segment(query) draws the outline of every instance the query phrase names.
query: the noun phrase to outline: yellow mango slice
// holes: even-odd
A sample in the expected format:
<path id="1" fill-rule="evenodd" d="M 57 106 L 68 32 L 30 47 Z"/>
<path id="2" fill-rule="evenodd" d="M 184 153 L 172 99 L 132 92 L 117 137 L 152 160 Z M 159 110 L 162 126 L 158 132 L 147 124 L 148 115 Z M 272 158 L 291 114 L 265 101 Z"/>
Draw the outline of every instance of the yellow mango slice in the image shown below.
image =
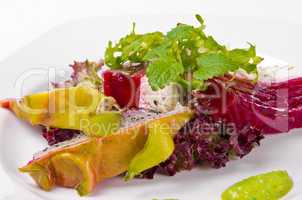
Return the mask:
<path id="1" fill-rule="evenodd" d="M 79 195 L 82 196 L 89 194 L 96 185 L 96 178 L 92 169 L 92 164 L 89 159 L 84 158 L 70 153 L 62 153 L 55 156 L 51 159 L 51 162 L 56 179 L 59 184 L 68 186 L 76 189 Z"/>
<path id="2" fill-rule="evenodd" d="M 107 112 L 109 111 L 97 113 L 97 109 L 104 97 L 98 90 L 87 87 L 72 87 L 68 88 L 56 89 L 52 91 L 35 94 L 26 96 L 19 100 L 10 100 L 6 102 L 1 102 L 2 106 L 8 108 L 14 112 L 18 118 L 25 120 L 34 125 L 41 125 L 58 128 L 81 130 L 87 135 L 92 136 L 102 136 L 117 131 L 120 126 L 121 119 L 121 115 L 118 111 Z"/>
<path id="3" fill-rule="evenodd" d="M 192 116 L 191 111 L 181 111 L 181 112 L 160 116 L 155 119 L 150 119 L 132 126 L 122 128 L 118 131 L 110 135 L 103 137 L 85 137 L 65 146 L 55 148 L 44 153 L 35 159 L 26 166 L 21 168 L 19 171 L 29 173 L 34 178 L 43 190 L 45 187 L 37 178 L 37 176 L 32 175 L 33 171 L 37 174 L 36 166 L 42 166 L 40 170 L 43 175 L 46 170 L 48 172 L 49 180 L 54 180 L 54 185 L 76 189 L 80 195 L 86 195 L 92 192 L 97 183 L 101 182 L 102 180 L 114 177 L 126 172 L 129 167 L 130 163 L 138 152 L 139 152 L 144 148 L 148 135 L 148 124 L 153 123 L 159 123 L 169 129 L 172 135 L 176 133 L 185 123 L 189 121 Z M 48 187 L 47 191 L 52 187 Z"/>
<path id="4" fill-rule="evenodd" d="M 52 175 L 50 170 L 41 165 L 37 163 L 31 163 L 33 164 L 29 164 L 21 169 L 20 170 L 20 171 L 25 173 L 29 173 L 30 175 L 35 181 L 40 188 L 46 191 L 49 191 L 54 187 L 55 181 L 53 178 L 53 175 Z"/>

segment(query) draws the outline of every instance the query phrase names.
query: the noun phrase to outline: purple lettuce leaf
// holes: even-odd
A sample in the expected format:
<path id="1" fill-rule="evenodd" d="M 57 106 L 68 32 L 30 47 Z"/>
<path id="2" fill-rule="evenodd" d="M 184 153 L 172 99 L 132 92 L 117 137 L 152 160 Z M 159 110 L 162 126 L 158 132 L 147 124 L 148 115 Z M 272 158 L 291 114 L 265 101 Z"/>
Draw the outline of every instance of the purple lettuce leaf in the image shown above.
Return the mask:
<path id="1" fill-rule="evenodd" d="M 71 75 L 71 79 L 64 82 L 58 83 L 54 83 L 52 84 L 54 88 L 58 88 L 71 87 L 79 85 L 83 85 L 91 87 L 98 89 L 102 89 L 102 80 L 98 74 L 99 70 L 101 69 L 104 64 L 103 61 L 98 62 L 91 62 L 87 60 L 83 62 L 79 62 L 75 61 L 74 64 L 70 65 L 73 71 Z"/>
<path id="2" fill-rule="evenodd" d="M 235 128 L 225 128 L 232 125 L 232 123 L 221 120 L 217 122 L 208 116 L 197 116 L 185 125 L 174 138 L 175 148 L 174 152 L 169 159 L 161 164 L 142 173 L 141 177 L 144 178 L 152 179 L 156 172 L 170 176 L 174 176 L 178 172 L 185 170 L 190 170 L 196 166 L 202 165 L 206 165 L 216 169 L 224 167 L 233 157 L 237 157 L 241 158 L 250 153 L 255 146 L 259 145 L 261 140 L 264 138 L 261 131 L 247 124 L 243 129 L 238 130 Z"/>
<path id="3" fill-rule="evenodd" d="M 55 144 L 69 140 L 70 140 L 75 137 L 79 135 L 80 133 L 80 131 L 76 130 L 63 129 L 55 128 L 42 127 L 42 135 L 47 141 L 50 146 L 55 145 Z"/>

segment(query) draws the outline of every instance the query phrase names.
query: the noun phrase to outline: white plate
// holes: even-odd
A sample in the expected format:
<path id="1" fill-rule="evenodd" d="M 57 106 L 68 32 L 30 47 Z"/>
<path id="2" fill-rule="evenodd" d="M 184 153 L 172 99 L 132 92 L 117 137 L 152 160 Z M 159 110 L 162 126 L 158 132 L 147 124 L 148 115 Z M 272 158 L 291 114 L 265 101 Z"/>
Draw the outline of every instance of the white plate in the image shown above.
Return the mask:
<path id="1" fill-rule="evenodd" d="M 74 60 L 90 59 L 95 60 L 102 57 L 104 49 L 109 39 L 116 39 L 130 31 L 132 21 L 136 21 L 138 31 L 144 31 L 167 30 L 178 22 L 196 23 L 193 16 L 184 16 L 160 15 L 156 16 L 144 16 L 102 17 L 71 22 L 57 27 L 18 51 L 0 64 L 0 71 L 2 83 L 0 86 L 1 98 L 20 96 L 26 93 L 47 88 L 48 72 L 48 67 L 58 67 L 50 69 L 50 78 L 55 68 L 57 73 L 62 73 L 57 69 L 67 69 L 67 65 Z M 115 178 L 101 183 L 89 199 L 97 199 L 112 200 L 116 199 L 133 200 L 141 200 L 164 199 L 170 198 L 188 200 L 202 199 L 207 200 L 218 199 L 222 191 L 233 183 L 251 175 L 278 169 L 288 170 L 295 182 L 295 187 L 287 199 L 302 199 L 302 188 L 302 173 L 301 169 L 302 157 L 298 155 L 301 150 L 302 136 L 299 129 L 287 134 L 269 137 L 263 141 L 261 147 L 257 148 L 249 155 L 243 159 L 230 162 L 226 168 L 218 170 L 199 168 L 189 172 L 182 172 L 173 177 L 157 176 L 153 181 L 143 180 L 135 180 L 128 183 L 123 182 L 121 178 Z M 244 46 L 247 41 L 255 43 L 260 51 L 285 60 L 297 66 L 302 66 L 300 49 L 301 43 L 302 27 L 298 25 L 262 19 L 206 16 L 207 32 L 212 34 L 220 40 L 231 46 Z M 64 199 L 84 199 L 78 197 L 75 191 L 71 190 L 58 188 L 50 192 L 40 191 L 27 175 L 20 174 L 17 169 L 31 159 L 34 153 L 47 145 L 39 135 L 38 131 L 18 120 L 8 112 L 0 110 L 0 121 L 0 148 L 1 162 L 5 169 L 16 185 L 20 185 L 33 193 L 32 197 L 39 196 L 45 199 L 59 200 Z"/>

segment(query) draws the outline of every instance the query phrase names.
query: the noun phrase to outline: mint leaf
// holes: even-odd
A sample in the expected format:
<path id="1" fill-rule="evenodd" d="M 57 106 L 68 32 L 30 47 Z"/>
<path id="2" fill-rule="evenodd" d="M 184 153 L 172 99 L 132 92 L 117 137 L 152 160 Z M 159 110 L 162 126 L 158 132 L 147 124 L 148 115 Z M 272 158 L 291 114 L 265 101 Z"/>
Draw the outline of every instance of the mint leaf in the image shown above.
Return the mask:
<path id="1" fill-rule="evenodd" d="M 208 36 L 205 40 L 204 45 L 205 49 L 209 49 L 208 50 L 213 52 L 214 50 L 214 52 L 217 51 L 226 51 L 226 47 L 222 45 L 219 44 L 212 36 Z"/>
<path id="2" fill-rule="evenodd" d="M 147 75 L 149 83 L 152 89 L 155 90 L 161 89 L 165 86 L 172 82 L 175 82 L 184 71 L 182 64 L 178 62 L 175 58 L 171 57 L 161 57 L 161 58 L 153 62 L 151 62 L 147 69 Z"/>
<path id="3" fill-rule="evenodd" d="M 146 53 L 146 54 L 143 59 L 146 61 L 151 61 L 151 62 L 156 60 L 160 58 L 171 56 L 173 56 L 173 52 L 172 54 L 173 49 L 172 46 L 174 46 L 174 49 L 178 47 L 175 47 L 175 43 L 174 45 L 171 44 L 173 43 L 168 40 L 166 40 L 163 44 L 153 49 Z"/>
<path id="4" fill-rule="evenodd" d="M 157 46 L 162 43 L 163 39 L 164 38 L 162 33 L 158 32 L 153 32 L 155 33 L 149 33 L 142 35 L 131 43 L 123 47 L 122 52 L 122 61 L 140 62 L 143 61 L 143 58 L 148 51 L 156 46 Z"/>
<path id="5" fill-rule="evenodd" d="M 181 23 L 177 24 L 177 26 L 167 33 L 167 37 L 170 39 L 181 41 L 190 39 L 193 36 L 194 39 L 196 39 L 196 36 L 200 36 L 204 37 L 205 35 L 203 32 L 204 27 L 205 29 L 204 21 L 200 15 L 196 15 L 196 19 L 199 21 L 200 25 L 199 27 L 195 28 L 194 26 L 183 24 Z"/>
<path id="6" fill-rule="evenodd" d="M 228 72 L 237 70 L 239 68 L 237 64 L 235 63 L 230 59 L 221 53 L 208 53 L 210 54 L 201 55 L 201 56 L 197 58 L 197 65 L 200 66 L 198 70 L 194 72 L 193 77 L 198 80 L 203 81 L 210 79 L 214 77 L 221 76 L 225 75 Z"/>
<path id="7" fill-rule="evenodd" d="M 120 56 L 114 55 L 119 52 L 120 52 L 119 48 L 113 46 L 112 41 L 110 41 L 109 40 L 108 45 L 105 51 L 105 55 L 104 58 L 106 65 L 113 69 L 117 69 L 120 68 L 121 58 Z"/>
<path id="8" fill-rule="evenodd" d="M 136 34 L 133 29 L 132 33 L 120 39 L 118 43 L 113 46 L 112 42 L 110 41 L 107 48 L 105 52 L 105 62 L 108 67 L 115 69 L 120 69 L 125 62 L 129 61 L 135 63 L 139 63 L 144 61 L 143 59 L 146 53 L 151 49 L 161 44 L 164 39 L 164 35 L 160 32 L 147 33 L 142 35 Z"/>
<path id="9" fill-rule="evenodd" d="M 183 65 L 186 71 L 196 68 L 196 58 L 199 54 L 199 50 L 202 46 L 203 42 L 203 35 L 199 34 L 203 32 L 198 28 L 195 28 L 192 26 L 187 25 L 183 24 L 178 24 L 177 27 L 173 28 L 171 31 L 167 33 L 167 39 L 173 41 L 175 41 L 178 45 L 180 58 L 181 58 Z"/>
<path id="10" fill-rule="evenodd" d="M 167 36 L 169 39 L 181 41 L 185 39 L 185 40 L 189 38 L 195 34 L 195 28 L 192 26 L 191 26 L 184 24 L 178 24 L 177 26 L 167 33 Z"/>
<path id="11" fill-rule="evenodd" d="M 205 87 L 205 82 L 213 77 L 222 76 L 229 72 L 238 70 L 240 67 L 249 73 L 257 73 L 257 65 L 264 59 L 256 55 L 256 47 L 250 43 L 250 47 L 246 49 L 229 49 L 217 42 L 212 36 L 208 35 L 204 32 L 205 26 L 204 21 L 200 15 L 195 15 L 200 25 L 196 27 L 189 25 L 180 23 L 165 34 L 158 32 L 154 32 L 143 34 L 135 34 L 135 24 L 131 33 L 122 38 L 114 45 L 110 41 L 105 53 L 105 62 L 108 67 L 115 69 L 120 69 L 127 70 L 123 68 L 126 62 L 135 63 L 139 63 L 147 65 L 147 75 L 152 89 L 156 90 L 164 87 L 173 81 L 179 83 L 184 87 L 196 89 L 200 89 Z M 135 65 L 132 71 L 137 69 Z"/>
<path id="12" fill-rule="evenodd" d="M 234 49 L 227 52 L 228 57 L 234 62 L 236 62 L 241 68 L 245 70 L 249 73 L 257 70 L 257 65 L 258 64 L 263 60 L 261 57 L 256 56 L 256 53 L 255 46 L 254 46 L 250 44 L 250 48 L 246 49 Z"/>
<path id="13" fill-rule="evenodd" d="M 200 16 L 202 15 L 196 14 L 195 17 L 202 27 L 205 28 L 204 21 L 204 19 Z"/>

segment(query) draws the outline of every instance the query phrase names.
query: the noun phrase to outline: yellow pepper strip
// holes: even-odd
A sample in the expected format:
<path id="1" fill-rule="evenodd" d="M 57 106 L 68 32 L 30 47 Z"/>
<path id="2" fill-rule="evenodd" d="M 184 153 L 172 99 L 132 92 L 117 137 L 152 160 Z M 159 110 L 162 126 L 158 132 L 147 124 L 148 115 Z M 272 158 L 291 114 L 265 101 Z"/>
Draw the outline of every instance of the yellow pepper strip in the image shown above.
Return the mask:
<path id="1" fill-rule="evenodd" d="M 142 172 L 155 166 L 166 160 L 170 157 L 174 150 L 174 142 L 172 136 L 172 130 L 166 123 L 162 123 L 158 121 L 148 124 L 148 136 L 147 141 L 143 149 L 135 156 L 131 162 L 127 173 L 125 177 L 126 182 L 127 181 L 132 179 L 138 175 Z"/>

